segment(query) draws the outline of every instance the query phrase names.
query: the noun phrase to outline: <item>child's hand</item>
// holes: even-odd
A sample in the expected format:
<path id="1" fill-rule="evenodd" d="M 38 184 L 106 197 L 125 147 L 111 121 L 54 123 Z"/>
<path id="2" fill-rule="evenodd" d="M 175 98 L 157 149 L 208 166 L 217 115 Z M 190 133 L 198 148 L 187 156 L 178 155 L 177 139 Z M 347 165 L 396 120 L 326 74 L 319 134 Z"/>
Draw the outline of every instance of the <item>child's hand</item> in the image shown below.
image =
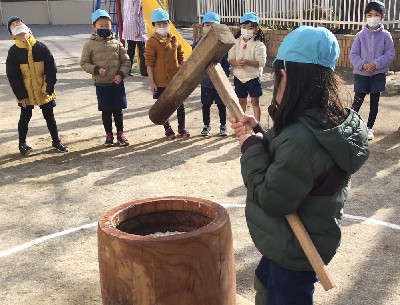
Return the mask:
<path id="1" fill-rule="evenodd" d="M 247 133 L 246 127 L 246 123 L 249 123 L 252 128 L 254 128 L 257 124 L 258 123 L 254 116 L 244 114 L 240 120 L 241 121 L 237 121 L 234 117 L 230 119 L 231 127 L 234 131 L 236 135 L 238 138 L 240 146 L 241 146 L 246 139 L 251 136 L 251 135 Z"/>
<path id="2" fill-rule="evenodd" d="M 246 60 L 243 58 L 241 58 L 241 59 L 237 61 L 237 64 L 239 68 L 240 68 L 246 65 Z"/>
<path id="3" fill-rule="evenodd" d="M 371 73 L 375 71 L 376 69 L 376 64 L 374 63 L 367 63 L 369 64 L 364 64 L 362 67 L 362 69 L 369 73 Z"/>
<path id="4" fill-rule="evenodd" d="M 24 99 L 20 101 L 22 107 L 25 108 L 26 108 L 27 105 L 29 101 L 29 99 Z"/>
<path id="5" fill-rule="evenodd" d="M 372 62 L 373 63 L 368 64 L 371 65 L 369 67 L 369 71 L 367 72 L 372 73 L 376 70 L 376 64 Z"/>
<path id="6" fill-rule="evenodd" d="M 157 87 L 155 83 L 153 82 L 151 82 L 150 87 L 150 89 L 153 95 L 157 90 Z"/>
<path id="7" fill-rule="evenodd" d="M 101 76 L 105 76 L 106 74 L 106 69 L 102 68 L 100 68 L 99 71 L 99 75 Z"/>
<path id="8" fill-rule="evenodd" d="M 114 76 L 113 81 L 114 83 L 118 85 L 119 84 L 121 83 L 122 79 L 122 77 L 118 74 Z"/>

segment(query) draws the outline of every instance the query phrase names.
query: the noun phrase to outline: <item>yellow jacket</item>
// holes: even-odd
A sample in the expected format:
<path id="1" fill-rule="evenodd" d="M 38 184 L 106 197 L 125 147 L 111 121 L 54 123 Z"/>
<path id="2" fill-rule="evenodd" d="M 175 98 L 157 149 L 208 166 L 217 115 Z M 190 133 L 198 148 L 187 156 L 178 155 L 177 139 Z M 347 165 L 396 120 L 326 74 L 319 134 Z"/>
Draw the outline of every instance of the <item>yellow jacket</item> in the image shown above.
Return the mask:
<path id="1" fill-rule="evenodd" d="M 28 99 L 28 105 L 42 105 L 47 103 L 56 99 L 56 95 L 54 87 L 57 80 L 56 75 L 57 71 L 54 58 L 47 46 L 36 40 L 32 34 L 26 41 L 16 40 L 14 45 L 9 50 L 6 62 L 6 72 L 9 82 L 18 101 Z"/>

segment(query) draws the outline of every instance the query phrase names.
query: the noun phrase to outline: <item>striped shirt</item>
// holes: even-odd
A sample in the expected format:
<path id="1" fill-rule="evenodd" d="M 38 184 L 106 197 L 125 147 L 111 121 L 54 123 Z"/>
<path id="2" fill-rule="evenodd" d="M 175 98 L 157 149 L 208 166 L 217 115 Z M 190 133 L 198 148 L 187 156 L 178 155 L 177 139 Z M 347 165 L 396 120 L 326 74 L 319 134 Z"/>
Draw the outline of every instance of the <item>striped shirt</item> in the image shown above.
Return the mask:
<path id="1" fill-rule="evenodd" d="M 144 21 L 142 5 L 141 0 L 125 0 L 123 7 L 123 26 L 122 37 L 124 40 L 141 41 L 146 41 L 147 39 L 146 29 Z"/>

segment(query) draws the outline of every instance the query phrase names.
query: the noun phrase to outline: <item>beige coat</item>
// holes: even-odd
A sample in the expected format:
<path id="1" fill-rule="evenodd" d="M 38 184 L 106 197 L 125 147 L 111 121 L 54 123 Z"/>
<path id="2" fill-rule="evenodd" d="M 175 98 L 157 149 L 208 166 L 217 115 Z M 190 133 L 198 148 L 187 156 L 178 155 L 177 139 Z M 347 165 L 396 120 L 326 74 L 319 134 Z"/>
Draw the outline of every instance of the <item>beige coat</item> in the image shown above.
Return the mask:
<path id="1" fill-rule="evenodd" d="M 106 39 L 101 38 L 96 34 L 92 34 L 89 41 L 85 43 L 82 51 L 80 63 L 83 70 L 88 73 L 92 74 L 95 84 L 103 84 L 112 83 L 115 76 L 121 71 L 123 79 L 129 72 L 131 65 L 131 63 L 127 54 L 126 50 L 121 43 L 112 36 Z M 101 76 L 97 73 L 99 68 L 103 68 L 107 71 L 105 76 Z"/>

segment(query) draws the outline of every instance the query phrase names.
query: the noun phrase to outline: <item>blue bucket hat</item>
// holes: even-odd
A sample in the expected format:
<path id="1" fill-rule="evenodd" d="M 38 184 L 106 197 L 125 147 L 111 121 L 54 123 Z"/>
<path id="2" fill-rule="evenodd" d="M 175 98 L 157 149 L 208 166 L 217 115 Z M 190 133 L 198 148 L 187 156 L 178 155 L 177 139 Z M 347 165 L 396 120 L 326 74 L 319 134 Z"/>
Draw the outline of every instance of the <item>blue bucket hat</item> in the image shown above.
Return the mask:
<path id="1" fill-rule="evenodd" d="M 203 18 L 202 23 L 215 23 L 220 24 L 220 17 L 217 13 L 213 12 L 208 12 L 204 14 Z"/>
<path id="2" fill-rule="evenodd" d="M 336 38 L 330 31 L 323 27 L 300 26 L 285 37 L 280 46 L 275 60 L 280 60 L 301 63 L 307 63 L 318 64 L 325 67 L 328 67 L 333 70 L 335 69 L 335 65 L 340 53 L 340 49 Z"/>
<path id="3" fill-rule="evenodd" d="M 241 17 L 240 22 L 241 24 L 246 22 L 248 21 L 259 24 L 259 18 L 256 13 L 252 12 L 247 12 L 249 13 L 246 13 Z"/>
<path id="4" fill-rule="evenodd" d="M 168 12 L 163 9 L 159 8 L 158 8 L 154 10 L 153 11 L 151 15 L 151 22 L 158 22 L 169 21 L 169 16 Z"/>
<path id="5" fill-rule="evenodd" d="M 92 21 L 93 25 L 100 17 L 105 17 L 109 19 L 110 21 L 111 19 L 111 18 L 107 11 L 100 9 L 98 9 L 92 13 Z"/>

